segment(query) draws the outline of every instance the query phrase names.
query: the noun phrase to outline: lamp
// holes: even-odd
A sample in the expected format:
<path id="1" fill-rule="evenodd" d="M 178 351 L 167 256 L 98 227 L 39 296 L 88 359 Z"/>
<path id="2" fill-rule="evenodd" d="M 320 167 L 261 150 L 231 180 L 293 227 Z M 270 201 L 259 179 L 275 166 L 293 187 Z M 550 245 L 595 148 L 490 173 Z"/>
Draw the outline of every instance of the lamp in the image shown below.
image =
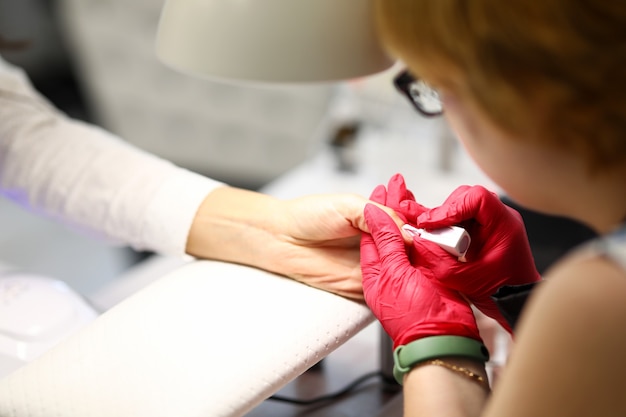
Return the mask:
<path id="1" fill-rule="evenodd" d="M 372 0 L 166 0 L 160 19 L 156 43 L 156 54 L 163 62 L 177 70 L 197 76 L 231 80 L 267 82 L 316 82 L 344 80 L 373 74 L 389 68 L 393 63 L 383 50 L 376 35 Z"/>

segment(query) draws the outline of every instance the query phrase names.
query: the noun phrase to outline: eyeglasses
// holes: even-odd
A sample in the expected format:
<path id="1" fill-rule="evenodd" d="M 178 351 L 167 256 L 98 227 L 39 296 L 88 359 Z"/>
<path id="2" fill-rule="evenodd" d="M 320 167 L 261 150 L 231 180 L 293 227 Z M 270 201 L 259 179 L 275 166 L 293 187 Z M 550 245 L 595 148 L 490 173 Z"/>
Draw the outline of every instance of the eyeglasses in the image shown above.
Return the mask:
<path id="1" fill-rule="evenodd" d="M 417 79 L 405 70 L 394 78 L 394 84 L 399 91 L 403 93 L 420 113 L 425 116 L 429 117 L 440 116 L 443 112 L 443 107 L 438 92 L 421 79 Z"/>

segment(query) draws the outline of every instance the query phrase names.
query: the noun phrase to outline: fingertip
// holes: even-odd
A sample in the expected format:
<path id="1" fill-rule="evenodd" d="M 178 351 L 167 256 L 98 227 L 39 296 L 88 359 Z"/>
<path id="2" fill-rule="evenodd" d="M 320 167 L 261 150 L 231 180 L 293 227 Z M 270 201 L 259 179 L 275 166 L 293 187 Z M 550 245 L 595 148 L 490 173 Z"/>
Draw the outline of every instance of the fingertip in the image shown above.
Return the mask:
<path id="1" fill-rule="evenodd" d="M 365 247 L 367 247 L 373 245 L 373 239 L 371 235 L 369 233 L 365 232 L 361 232 L 360 247 L 362 251 Z"/>
<path id="2" fill-rule="evenodd" d="M 413 192 L 411 190 L 407 189 L 406 192 L 406 199 L 409 200 L 416 201 L 415 196 Z"/>
<path id="3" fill-rule="evenodd" d="M 392 175 L 389 181 L 389 183 L 395 183 L 399 182 L 404 183 L 405 181 L 403 175 L 400 173 L 396 173 Z"/>
<path id="4" fill-rule="evenodd" d="M 401 227 L 400 228 L 405 244 L 411 245 L 415 237 L 415 236 L 410 233 Z"/>
<path id="5" fill-rule="evenodd" d="M 375 188 L 372 192 L 369 199 L 377 203 L 385 205 L 387 196 L 387 191 L 384 185 L 379 185 L 375 187 Z"/>
<path id="6" fill-rule="evenodd" d="M 383 220 L 393 222 L 395 222 L 393 215 L 397 213 L 391 209 L 384 206 L 380 206 L 376 204 L 372 203 L 368 203 L 365 205 L 364 212 L 366 217 L 375 218 L 378 220 Z M 390 214 L 387 210 L 391 211 Z"/>
<path id="7" fill-rule="evenodd" d="M 427 228 L 428 227 L 431 220 L 431 216 L 429 211 L 421 214 L 417 216 L 416 221 L 416 225 L 423 228 Z"/>
<path id="8" fill-rule="evenodd" d="M 402 210 L 407 211 L 411 210 L 412 206 L 412 203 L 414 203 L 414 201 L 407 200 L 400 202 L 399 208 Z"/>
<path id="9" fill-rule="evenodd" d="M 379 212 L 384 210 L 379 208 L 376 204 L 370 203 L 366 203 L 364 208 L 363 215 L 365 221 L 365 225 L 367 229 L 366 232 L 371 233 L 376 221 L 375 218 L 379 217 Z"/>
<path id="10" fill-rule="evenodd" d="M 413 200 L 404 200 L 400 205 L 400 210 L 413 216 L 410 220 L 414 223 L 419 215 L 429 210 L 428 208 Z"/>
<path id="11" fill-rule="evenodd" d="M 464 185 L 460 185 L 451 193 L 449 197 L 457 197 L 467 192 L 476 186 Z"/>
<path id="12" fill-rule="evenodd" d="M 459 209 L 463 209 L 453 202 L 448 204 L 430 209 L 417 216 L 416 223 L 416 227 L 427 229 L 435 229 L 454 225 L 464 220 L 465 220 L 464 215 Z"/>
<path id="13" fill-rule="evenodd" d="M 377 210 L 383 211 L 381 209 L 375 204 L 369 202 L 367 203 L 366 204 L 364 210 L 365 214 L 370 215 L 372 214 Z"/>
<path id="14" fill-rule="evenodd" d="M 402 197 L 406 197 L 407 192 L 405 179 L 400 173 L 396 173 L 389 179 L 388 184 L 388 190 L 394 190 L 398 195 L 402 195 Z"/>

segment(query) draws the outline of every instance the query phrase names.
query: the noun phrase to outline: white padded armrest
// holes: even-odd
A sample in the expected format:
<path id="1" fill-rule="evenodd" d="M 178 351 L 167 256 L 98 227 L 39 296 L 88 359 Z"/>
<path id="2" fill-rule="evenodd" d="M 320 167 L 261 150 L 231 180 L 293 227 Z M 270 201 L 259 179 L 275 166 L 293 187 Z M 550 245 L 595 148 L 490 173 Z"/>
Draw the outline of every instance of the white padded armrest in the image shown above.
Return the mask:
<path id="1" fill-rule="evenodd" d="M 34 361 L 0 381 L 0 416 L 112 417 L 156 417 L 163 416 L 192 417 L 241 416 L 327 355 L 374 320 L 366 306 L 266 272 L 238 265 L 207 261 L 196 261 L 179 268 L 109 310 L 77 334 Z"/>

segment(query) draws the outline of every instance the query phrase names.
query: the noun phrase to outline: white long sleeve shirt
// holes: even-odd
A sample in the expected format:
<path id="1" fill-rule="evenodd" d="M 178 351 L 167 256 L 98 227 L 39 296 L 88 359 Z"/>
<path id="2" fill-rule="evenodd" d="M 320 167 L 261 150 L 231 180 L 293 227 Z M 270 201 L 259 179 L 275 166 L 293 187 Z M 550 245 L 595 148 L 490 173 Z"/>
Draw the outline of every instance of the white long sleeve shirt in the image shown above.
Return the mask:
<path id="1" fill-rule="evenodd" d="M 0 193 L 27 208 L 58 220 L 93 236 L 121 244 L 126 244 L 138 250 L 149 250 L 164 254 L 175 255 L 184 254 L 188 233 L 196 211 L 206 195 L 221 183 L 176 166 L 171 163 L 140 150 L 103 129 L 68 118 L 34 90 L 23 71 L 0 59 Z"/>

